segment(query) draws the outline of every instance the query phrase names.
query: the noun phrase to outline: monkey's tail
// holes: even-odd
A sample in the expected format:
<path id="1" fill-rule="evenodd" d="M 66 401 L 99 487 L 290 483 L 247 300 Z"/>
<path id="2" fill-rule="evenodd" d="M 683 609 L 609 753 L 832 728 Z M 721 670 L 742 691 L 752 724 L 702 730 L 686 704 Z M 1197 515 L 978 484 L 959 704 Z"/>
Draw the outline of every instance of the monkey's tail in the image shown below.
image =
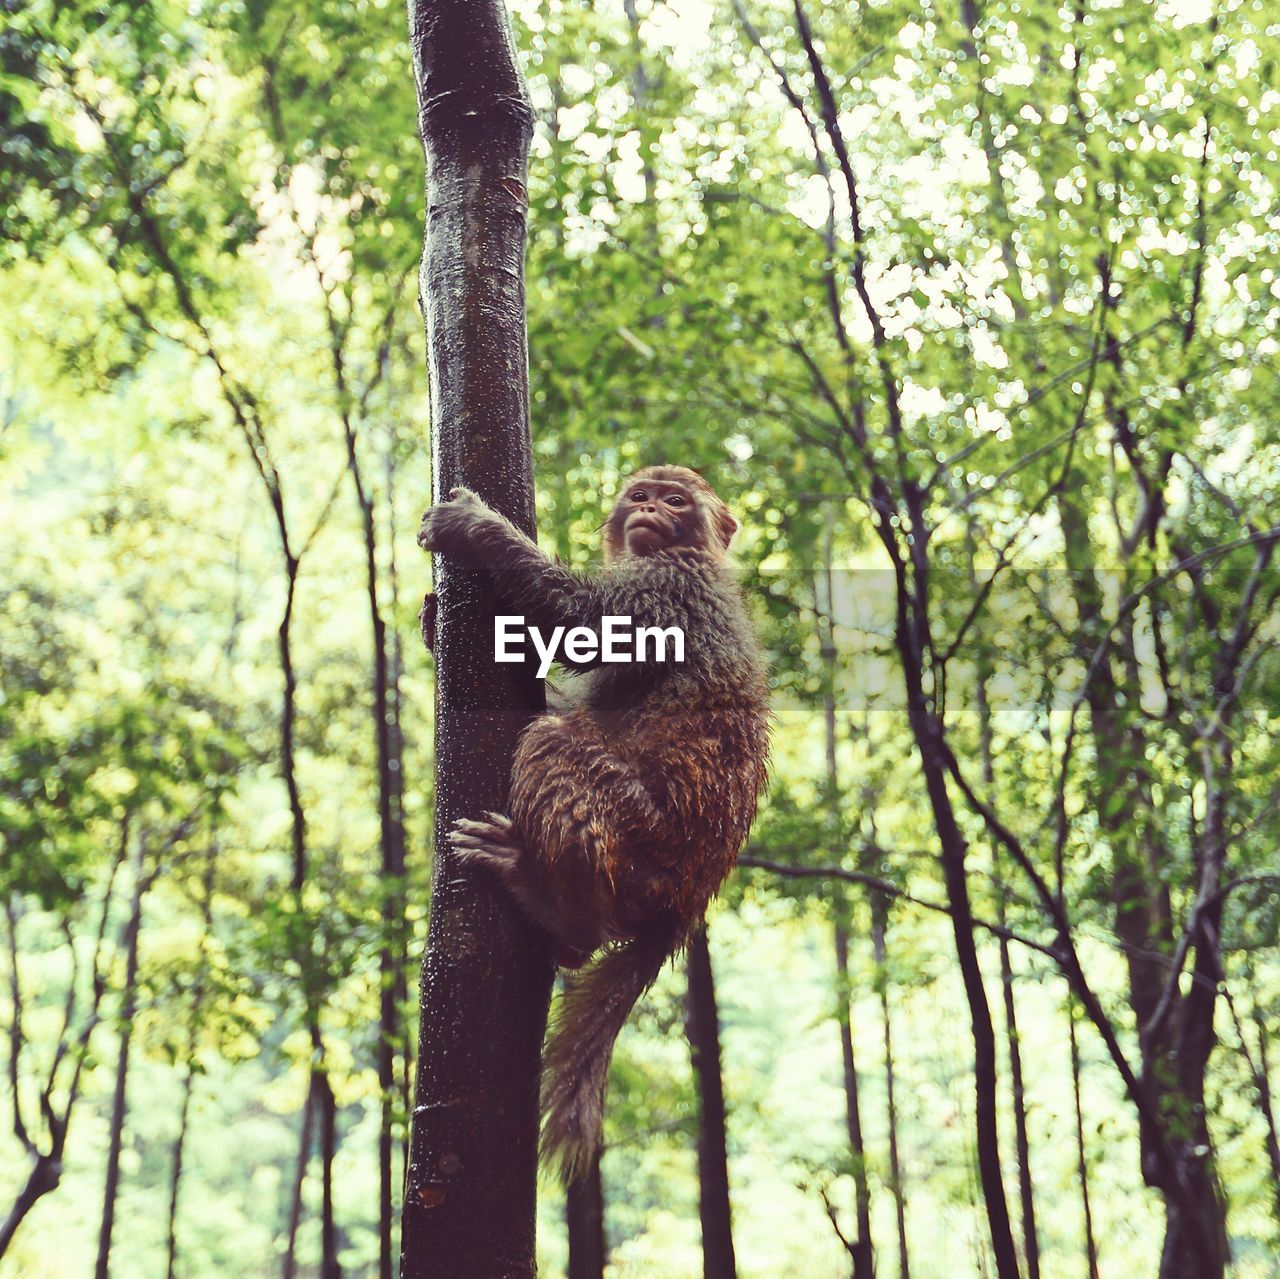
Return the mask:
<path id="1" fill-rule="evenodd" d="M 559 1170 L 566 1183 L 585 1167 L 599 1145 L 606 1081 L 614 1044 L 634 1005 L 657 978 L 667 958 L 680 946 L 682 932 L 664 927 L 605 953 L 569 981 L 545 1047 L 542 1080 L 542 1156 L 544 1163 Z"/>

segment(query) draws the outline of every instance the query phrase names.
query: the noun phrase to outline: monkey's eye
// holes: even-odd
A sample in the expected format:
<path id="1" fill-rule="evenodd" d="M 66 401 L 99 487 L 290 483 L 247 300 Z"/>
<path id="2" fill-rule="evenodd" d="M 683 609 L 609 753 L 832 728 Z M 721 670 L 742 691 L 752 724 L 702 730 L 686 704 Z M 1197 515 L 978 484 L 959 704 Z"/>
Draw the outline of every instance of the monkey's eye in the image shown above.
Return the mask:
<path id="1" fill-rule="evenodd" d="M 678 494 L 672 494 L 667 496 L 665 500 L 668 505 L 678 507 L 685 504 L 685 499 Z"/>
<path id="2" fill-rule="evenodd" d="M 634 502 L 643 502 L 648 500 L 648 494 L 643 490 L 635 490 L 630 495 L 630 500 Z"/>

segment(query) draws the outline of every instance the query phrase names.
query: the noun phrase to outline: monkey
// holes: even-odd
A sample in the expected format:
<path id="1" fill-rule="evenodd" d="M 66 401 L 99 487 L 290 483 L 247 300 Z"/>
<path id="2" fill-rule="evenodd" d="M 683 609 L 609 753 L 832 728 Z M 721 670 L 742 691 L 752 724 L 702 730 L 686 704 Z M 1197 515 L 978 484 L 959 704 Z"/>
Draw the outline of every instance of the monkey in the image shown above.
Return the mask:
<path id="1" fill-rule="evenodd" d="M 680 627 L 685 636 L 685 661 L 624 664 L 559 655 L 560 665 L 584 673 L 567 705 L 533 718 L 518 740 L 510 778 L 509 812 L 459 820 L 448 837 L 457 857 L 496 874 L 529 918 L 552 939 L 557 964 L 572 971 L 543 1055 L 542 1158 L 570 1180 L 598 1148 L 608 1069 L 616 1039 L 635 1004 L 700 922 L 746 840 L 766 780 L 770 715 L 764 657 L 726 553 L 739 524 L 705 479 L 688 468 L 660 464 L 631 474 L 604 526 L 603 569 L 586 575 L 554 561 L 471 491 L 458 487 L 423 516 L 419 545 L 491 572 L 501 597 L 540 627 L 598 627 L 605 616 L 631 617 L 634 626 Z"/>

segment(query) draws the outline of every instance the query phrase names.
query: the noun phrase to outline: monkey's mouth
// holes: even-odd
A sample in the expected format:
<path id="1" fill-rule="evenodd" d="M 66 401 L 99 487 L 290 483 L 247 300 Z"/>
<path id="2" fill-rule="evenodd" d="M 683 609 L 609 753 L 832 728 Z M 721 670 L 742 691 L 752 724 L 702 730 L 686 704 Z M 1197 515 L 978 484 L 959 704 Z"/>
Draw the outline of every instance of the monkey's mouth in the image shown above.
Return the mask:
<path id="1" fill-rule="evenodd" d="M 626 538 L 629 550 L 637 554 L 647 554 L 671 544 L 676 540 L 677 530 L 669 523 L 658 517 L 637 512 L 628 522 L 626 528 Z"/>

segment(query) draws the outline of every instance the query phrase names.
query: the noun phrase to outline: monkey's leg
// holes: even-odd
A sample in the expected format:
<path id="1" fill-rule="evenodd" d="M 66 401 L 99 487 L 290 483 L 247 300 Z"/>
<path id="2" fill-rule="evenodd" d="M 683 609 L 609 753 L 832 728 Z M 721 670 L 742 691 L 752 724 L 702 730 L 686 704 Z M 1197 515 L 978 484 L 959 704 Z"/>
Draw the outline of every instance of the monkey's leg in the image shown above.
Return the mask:
<path id="1" fill-rule="evenodd" d="M 531 850 L 536 870 L 554 898 L 562 918 L 558 936 L 594 934 L 599 942 L 630 935 L 629 921 L 661 887 L 653 882 L 652 851 L 670 842 L 670 824 L 634 764 L 615 751 L 609 738 L 588 713 L 577 711 L 562 715 L 544 715 L 528 727 L 517 748 L 512 777 L 511 802 L 514 824 Z"/>
<path id="2" fill-rule="evenodd" d="M 484 820 L 458 819 L 450 833 L 449 844 L 461 861 L 486 867 L 495 871 L 529 917 L 557 940 L 556 962 L 560 967 L 577 968 L 587 961 L 594 946 L 585 949 L 560 935 L 561 913 L 546 887 L 523 861 L 525 851 L 509 818 L 495 812 L 486 812 Z"/>

